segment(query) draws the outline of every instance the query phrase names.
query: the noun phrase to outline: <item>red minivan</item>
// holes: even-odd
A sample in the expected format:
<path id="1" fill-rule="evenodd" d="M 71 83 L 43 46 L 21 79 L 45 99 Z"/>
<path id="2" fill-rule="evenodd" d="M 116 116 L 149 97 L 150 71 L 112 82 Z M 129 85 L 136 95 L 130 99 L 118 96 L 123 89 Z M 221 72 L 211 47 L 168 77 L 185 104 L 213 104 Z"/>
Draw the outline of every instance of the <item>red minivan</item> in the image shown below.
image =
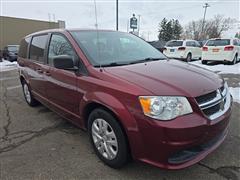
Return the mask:
<path id="1" fill-rule="evenodd" d="M 92 145 L 98 157 L 105 163 L 111 167 L 118 168 L 126 164 L 129 159 L 139 160 L 158 167 L 168 169 L 179 169 L 187 167 L 203 159 L 223 142 L 227 134 L 232 102 L 227 83 L 217 75 L 209 71 L 184 62 L 169 59 L 142 39 L 128 33 L 103 30 L 58 30 L 41 31 L 27 36 L 21 41 L 18 60 L 20 77 L 26 102 L 32 107 L 39 102 L 56 112 L 79 127 L 88 131 Z"/>

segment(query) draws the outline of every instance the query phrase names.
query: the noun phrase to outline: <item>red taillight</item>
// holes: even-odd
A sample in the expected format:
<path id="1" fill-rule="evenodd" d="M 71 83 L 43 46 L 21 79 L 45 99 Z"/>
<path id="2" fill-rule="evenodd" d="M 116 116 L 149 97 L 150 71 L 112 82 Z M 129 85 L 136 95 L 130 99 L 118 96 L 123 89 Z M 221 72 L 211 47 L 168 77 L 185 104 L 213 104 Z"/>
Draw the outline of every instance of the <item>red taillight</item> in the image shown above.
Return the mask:
<path id="1" fill-rule="evenodd" d="M 232 51 L 234 48 L 234 46 L 225 46 L 224 49 L 224 51 Z"/>
<path id="2" fill-rule="evenodd" d="M 202 46 L 202 51 L 208 51 L 208 47 L 204 46 L 203 48 Z"/>
<path id="3" fill-rule="evenodd" d="M 181 51 L 185 50 L 187 48 L 183 47 L 179 47 L 178 50 Z"/>

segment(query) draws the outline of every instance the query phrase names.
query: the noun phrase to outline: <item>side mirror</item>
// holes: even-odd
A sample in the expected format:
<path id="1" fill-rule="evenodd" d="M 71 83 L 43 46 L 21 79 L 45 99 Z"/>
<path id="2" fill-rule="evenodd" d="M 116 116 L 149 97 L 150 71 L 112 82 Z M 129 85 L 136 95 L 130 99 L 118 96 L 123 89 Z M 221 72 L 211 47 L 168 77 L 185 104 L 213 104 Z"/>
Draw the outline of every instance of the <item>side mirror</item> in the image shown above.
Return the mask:
<path id="1" fill-rule="evenodd" d="M 55 68 L 69 70 L 77 70 L 78 68 L 74 66 L 73 58 L 71 56 L 65 55 L 61 55 L 53 57 L 53 65 Z"/>

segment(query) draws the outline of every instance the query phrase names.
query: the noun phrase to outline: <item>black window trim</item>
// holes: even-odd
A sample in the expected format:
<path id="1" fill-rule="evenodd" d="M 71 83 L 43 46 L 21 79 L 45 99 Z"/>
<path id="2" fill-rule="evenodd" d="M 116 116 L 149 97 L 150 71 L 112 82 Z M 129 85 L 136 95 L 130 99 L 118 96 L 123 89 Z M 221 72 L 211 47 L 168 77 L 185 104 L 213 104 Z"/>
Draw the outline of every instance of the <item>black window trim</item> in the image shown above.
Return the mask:
<path id="1" fill-rule="evenodd" d="M 30 47 L 32 40 L 32 36 L 28 36 L 23 39 L 31 38 L 30 39 L 30 40 L 28 44 L 27 50 L 26 59 L 31 60 L 29 59 L 30 55 L 29 57 L 30 51 Z"/>
<path id="2" fill-rule="evenodd" d="M 49 37 L 47 42 L 46 57 L 46 64 L 50 67 L 55 68 L 51 66 L 50 66 L 48 62 L 48 58 L 49 50 L 51 39 L 53 35 L 57 35 L 61 36 L 68 42 L 72 49 L 75 53 L 77 57 L 79 62 L 78 69 L 77 73 L 82 74 L 80 75 L 88 76 L 88 72 L 86 67 L 82 60 L 79 56 L 72 44 L 68 39 L 65 34 L 64 34 L 60 32 L 51 32 L 50 34 L 49 32 Z M 81 69 L 80 65 L 81 63 L 82 67 Z"/>
<path id="3" fill-rule="evenodd" d="M 28 59 L 33 62 L 36 63 L 40 64 L 44 64 L 45 66 L 46 62 L 46 57 L 47 59 L 46 55 L 46 51 L 48 47 L 49 38 L 49 34 L 51 33 L 41 33 L 31 36 L 31 39 L 29 44 L 28 53 Z M 43 35 L 47 35 L 47 40 L 45 46 L 43 59 L 44 59 L 42 63 L 42 61 L 38 61 L 33 59 L 30 59 L 30 53 L 32 42 L 32 41 L 34 37 L 43 36 Z"/>

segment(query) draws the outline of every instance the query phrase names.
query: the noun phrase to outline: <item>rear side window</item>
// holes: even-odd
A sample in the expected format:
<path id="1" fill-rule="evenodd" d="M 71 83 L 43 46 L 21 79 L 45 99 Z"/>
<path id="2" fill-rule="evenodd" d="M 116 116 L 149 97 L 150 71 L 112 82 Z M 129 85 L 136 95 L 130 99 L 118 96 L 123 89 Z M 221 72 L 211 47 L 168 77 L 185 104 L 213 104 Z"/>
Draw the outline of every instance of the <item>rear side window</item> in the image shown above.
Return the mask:
<path id="1" fill-rule="evenodd" d="M 22 40 L 20 44 L 20 48 L 19 51 L 18 56 L 22 58 L 27 58 L 28 56 L 28 46 L 30 42 L 31 38 L 32 37 L 28 37 L 23 39 Z"/>
<path id="2" fill-rule="evenodd" d="M 186 46 L 191 47 L 195 47 L 196 45 L 194 41 L 187 41 L 186 44 Z"/>
<path id="3" fill-rule="evenodd" d="M 32 60 L 35 60 L 40 62 L 44 62 L 44 54 L 46 47 L 46 46 L 48 35 L 46 34 L 47 35 L 34 36 L 31 43 L 30 50 L 30 57 L 28 57 Z"/>
<path id="4" fill-rule="evenodd" d="M 170 41 L 166 43 L 166 46 L 169 47 L 175 47 L 182 46 L 183 45 L 183 41 Z"/>
<path id="5" fill-rule="evenodd" d="M 8 46 L 8 51 L 13 52 L 18 52 L 19 48 L 19 46 L 17 45 L 15 46 Z"/>
<path id="6" fill-rule="evenodd" d="M 215 40 L 209 40 L 206 44 L 206 46 L 223 46 L 230 45 L 230 39 L 217 39 Z"/>

